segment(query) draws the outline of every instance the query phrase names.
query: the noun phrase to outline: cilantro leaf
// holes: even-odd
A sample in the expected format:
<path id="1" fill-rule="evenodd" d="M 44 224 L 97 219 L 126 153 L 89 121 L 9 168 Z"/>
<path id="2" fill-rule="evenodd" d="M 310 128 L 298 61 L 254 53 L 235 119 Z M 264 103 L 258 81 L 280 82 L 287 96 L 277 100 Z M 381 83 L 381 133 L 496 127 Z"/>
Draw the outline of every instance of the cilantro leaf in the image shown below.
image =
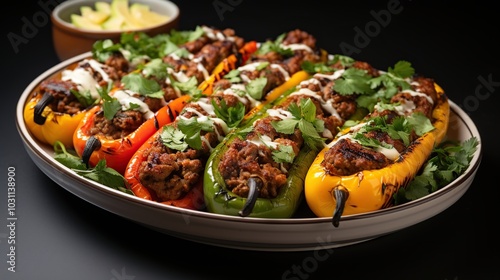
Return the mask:
<path id="1" fill-rule="evenodd" d="M 292 114 L 293 118 L 287 118 L 283 120 L 270 122 L 271 124 L 277 132 L 287 134 L 293 134 L 296 127 L 300 130 L 305 143 L 309 148 L 316 150 L 324 146 L 324 139 L 318 134 L 324 132 L 324 123 L 322 120 L 316 119 L 316 107 L 310 98 L 300 99 L 300 107 L 295 103 L 291 103 L 288 108 L 288 111 Z"/>
<path id="2" fill-rule="evenodd" d="M 188 148 L 188 144 L 184 141 L 185 134 L 171 126 L 172 125 L 168 125 L 164 126 L 162 131 L 160 134 L 160 141 L 167 147 L 174 150 L 183 151 Z"/>
<path id="3" fill-rule="evenodd" d="M 263 91 L 267 83 L 267 78 L 265 77 L 259 77 L 261 78 L 256 78 L 256 79 L 249 82 L 245 87 L 245 88 L 247 92 L 252 98 L 257 100 L 261 100 L 263 96 Z"/>
<path id="4" fill-rule="evenodd" d="M 415 71 L 410 62 L 406 61 L 398 61 L 394 66 L 393 68 L 391 67 L 388 68 L 388 73 L 389 73 L 396 77 L 403 78 L 409 78 L 414 75 Z"/>
<path id="5" fill-rule="evenodd" d="M 423 167 L 421 172 L 404 188 L 400 188 L 394 196 L 394 201 L 395 205 L 418 199 L 422 197 L 438 190 L 450 183 L 461 175 L 469 166 L 470 162 L 473 157 L 479 143 L 478 139 L 474 136 L 460 143 L 447 141 L 442 143 L 434 148 L 429 159 Z"/>
<path id="6" fill-rule="evenodd" d="M 143 73 L 145 77 L 151 77 L 151 76 L 155 77 L 160 80 L 164 80 L 167 76 L 167 72 L 168 64 L 164 63 L 161 59 L 157 58 L 152 60 L 146 64 L 142 67 L 142 73 Z"/>
<path id="7" fill-rule="evenodd" d="M 221 119 L 230 127 L 236 127 L 243 119 L 245 115 L 245 107 L 243 103 L 239 102 L 234 106 L 228 107 L 224 99 L 220 99 L 220 106 L 216 103 L 214 99 L 210 99 L 216 116 Z"/>
<path id="8" fill-rule="evenodd" d="M 121 80 L 125 88 L 138 93 L 142 95 L 154 98 L 163 98 L 164 94 L 161 87 L 158 82 L 152 79 L 148 79 L 139 73 L 131 73 L 124 76 Z"/>
<path id="9" fill-rule="evenodd" d="M 292 147 L 288 145 L 279 145 L 278 144 L 277 149 L 273 149 L 272 153 L 272 157 L 275 162 L 278 163 L 292 163 L 295 157 L 295 154 Z"/>
<path id="10" fill-rule="evenodd" d="M 121 108 L 122 107 L 120 103 L 117 99 L 110 96 L 108 91 L 104 90 L 98 90 L 98 92 L 103 102 L 102 101 L 102 106 L 105 118 L 109 120 L 113 119 L 115 115 Z"/>
<path id="11" fill-rule="evenodd" d="M 75 154 L 77 153 L 72 153 L 68 152 L 66 148 L 62 142 L 58 141 L 56 141 L 53 146 L 54 152 L 55 152 L 54 159 L 62 164 L 67 167 L 73 169 L 85 169 L 86 167 L 85 163 L 81 160 L 82 159 Z"/>
<path id="12" fill-rule="evenodd" d="M 165 146 L 174 150 L 183 151 L 189 147 L 199 150 L 203 147 L 202 146 L 201 131 L 209 132 L 214 131 L 214 122 L 208 118 L 201 120 L 201 118 L 179 118 L 177 122 L 177 129 L 172 126 L 168 125 L 164 127 L 160 135 L 160 139 Z"/>
<path id="13" fill-rule="evenodd" d="M 373 93 L 373 89 L 369 86 L 369 81 L 372 77 L 366 72 L 368 71 L 355 68 L 347 68 L 344 72 L 340 78 L 336 80 L 333 89 L 337 92 L 342 95 L 363 94 L 368 94 Z"/>
<path id="14" fill-rule="evenodd" d="M 256 52 L 256 54 L 263 55 L 261 54 L 266 54 L 270 52 L 276 52 L 281 55 L 288 57 L 292 56 L 294 52 L 291 49 L 285 48 L 281 45 L 287 33 L 283 33 L 278 36 L 275 41 L 268 40 L 261 44 L 259 48 Z"/>
<path id="15" fill-rule="evenodd" d="M 198 82 L 196 78 L 197 77 L 191 76 L 188 80 L 184 82 L 180 82 L 176 80 L 171 76 L 169 76 L 169 78 L 173 87 L 176 88 L 182 92 L 188 94 L 195 99 L 200 96 L 202 92 L 201 91 L 198 87 Z"/>
<path id="16" fill-rule="evenodd" d="M 124 177 L 120 173 L 113 169 L 106 166 L 106 161 L 101 159 L 94 168 L 87 168 L 86 164 L 74 153 L 71 153 L 67 150 L 62 142 L 56 141 L 53 146 L 55 154 L 54 159 L 72 170 L 79 175 L 102 184 L 108 187 L 119 190 L 128 194 L 135 195 L 132 191 L 126 188 L 126 182 Z"/>

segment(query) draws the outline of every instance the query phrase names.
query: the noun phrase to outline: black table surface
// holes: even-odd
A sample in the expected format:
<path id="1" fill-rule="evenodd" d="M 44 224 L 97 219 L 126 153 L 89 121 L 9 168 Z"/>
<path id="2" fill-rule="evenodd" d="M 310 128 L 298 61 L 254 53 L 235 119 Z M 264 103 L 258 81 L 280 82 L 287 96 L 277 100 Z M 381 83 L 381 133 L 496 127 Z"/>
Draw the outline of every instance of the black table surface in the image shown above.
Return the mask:
<path id="1" fill-rule="evenodd" d="M 2 85 L 7 88 L 1 91 L 1 146 L 0 229 L 0 279 L 235 279 L 255 279 L 259 277 L 274 279 L 500 279 L 499 261 L 498 208 L 500 195 L 496 181 L 499 153 L 494 143 L 500 87 L 498 44 L 499 26 L 493 5 L 482 1 L 460 3 L 453 1 L 432 2 L 394 0 L 362 2 L 358 1 L 336 1 L 332 2 L 304 1 L 299 5 L 288 1 L 213 0 L 200 2 L 175 0 L 181 10 L 180 30 L 188 30 L 200 25 L 234 29 L 242 37 L 261 41 L 298 28 L 313 34 L 321 47 L 332 53 L 345 54 L 370 63 L 380 69 L 386 69 L 399 60 L 409 60 L 418 73 L 431 77 L 444 88 L 450 98 L 470 115 L 480 131 L 484 153 L 480 168 L 471 187 L 455 204 L 430 219 L 388 235 L 355 245 L 333 249 L 328 255 L 315 251 L 291 252 L 265 252 L 231 249 L 202 244 L 162 234 L 108 212 L 77 197 L 55 183 L 37 168 L 25 151 L 15 124 L 15 108 L 20 95 L 30 82 L 46 70 L 60 62 L 52 49 L 51 27 L 45 6 L 53 7 L 57 0 L 8 3 L 2 18 Z M 13 167 L 16 171 L 16 227 L 12 233 L 8 219 L 8 170 Z M 15 240 L 15 272 L 10 271 L 9 257 L 12 235 Z M 12 43 L 13 33 L 23 38 L 22 42 Z M 35 28 L 26 28 L 27 22 L 37 22 Z"/>

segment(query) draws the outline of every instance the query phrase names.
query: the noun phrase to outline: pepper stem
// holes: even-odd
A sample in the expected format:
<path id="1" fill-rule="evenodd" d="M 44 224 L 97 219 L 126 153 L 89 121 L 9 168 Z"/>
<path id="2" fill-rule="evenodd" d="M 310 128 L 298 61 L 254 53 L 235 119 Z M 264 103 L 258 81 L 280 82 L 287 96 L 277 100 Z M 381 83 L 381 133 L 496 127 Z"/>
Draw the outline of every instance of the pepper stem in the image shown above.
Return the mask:
<path id="1" fill-rule="evenodd" d="M 338 186 L 333 189 L 333 195 L 336 201 L 336 206 L 333 214 L 332 223 L 334 227 L 338 227 L 339 225 L 340 220 L 344 210 L 346 201 L 349 196 L 349 192 L 345 188 L 341 186 Z"/>
<path id="2" fill-rule="evenodd" d="M 261 178 L 257 177 L 250 177 L 247 182 L 247 183 L 249 187 L 249 192 L 245 205 L 244 205 L 242 210 L 239 211 L 239 215 L 243 217 L 245 217 L 249 215 L 252 211 L 256 202 L 257 198 L 259 197 L 260 191 L 263 185 L 263 181 Z"/>
<path id="3" fill-rule="evenodd" d="M 97 137 L 91 136 L 86 142 L 82 155 L 82 159 L 83 163 L 87 166 L 87 169 L 89 166 L 89 162 L 91 154 L 96 150 L 97 150 L 101 147 L 101 143 Z"/>
<path id="4" fill-rule="evenodd" d="M 45 92 L 41 99 L 40 99 L 34 107 L 34 122 L 39 125 L 43 125 L 46 121 L 46 117 L 42 115 L 46 106 L 51 102 L 54 100 L 54 96 L 49 93 L 50 92 Z"/>

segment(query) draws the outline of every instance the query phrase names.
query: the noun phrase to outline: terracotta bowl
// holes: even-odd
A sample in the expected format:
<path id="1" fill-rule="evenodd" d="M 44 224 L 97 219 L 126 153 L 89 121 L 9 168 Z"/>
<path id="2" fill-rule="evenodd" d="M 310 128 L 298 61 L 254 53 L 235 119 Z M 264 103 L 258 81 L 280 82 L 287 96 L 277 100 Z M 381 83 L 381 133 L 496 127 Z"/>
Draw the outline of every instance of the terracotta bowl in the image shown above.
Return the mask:
<path id="1" fill-rule="evenodd" d="M 54 8 L 51 15 L 53 44 L 58 57 L 62 61 L 80 54 L 91 51 L 93 45 L 97 40 L 111 39 L 115 42 L 118 42 L 122 34 L 125 30 L 116 31 L 98 30 L 97 31 L 78 28 L 71 24 L 70 18 L 72 14 L 80 14 L 80 6 L 86 6 L 95 7 L 95 2 L 102 1 L 111 3 L 111 0 L 73 0 L 63 2 Z M 172 2 L 163 0 L 129 0 L 129 5 L 136 3 L 144 4 L 149 6 L 151 11 L 168 16 L 170 20 L 164 23 L 146 28 L 133 30 L 143 32 L 149 35 L 153 36 L 164 33 L 168 33 L 171 29 L 177 29 L 180 13 L 178 6 Z"/>

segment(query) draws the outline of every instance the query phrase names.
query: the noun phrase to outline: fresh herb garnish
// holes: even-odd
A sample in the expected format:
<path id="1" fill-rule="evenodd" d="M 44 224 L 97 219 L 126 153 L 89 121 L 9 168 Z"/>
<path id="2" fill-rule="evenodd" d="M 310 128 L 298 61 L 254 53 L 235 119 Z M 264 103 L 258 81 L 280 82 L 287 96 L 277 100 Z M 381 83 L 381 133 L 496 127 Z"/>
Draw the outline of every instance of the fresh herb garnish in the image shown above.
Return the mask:
<path id="1" fill-rule="evenodd" d="M 154 77 L 159 80 L 164 80 L 167 76 L 167 70 L 169 66 L 168 64 L 163 62 L 161 59 L 157 58 L 158 59 L 152 59 L 152 60 L 141 67 L 139 68 L 141 69 L 143 74 L 146 78 L 150 77 Z"/>
<path id="2" fill-rule="evenodd" d="M 114 98 L 109 95 L 109 91 L 105 90 L 99 90 L 98 88 L 98 92 L 102 100 L 102 107 L 105 119 L 112 120 L 115 115 L 122 107 L 121 103 L 115 98 Z"/>
<path id="3" fill-rule="evenodd" d="M 89 169 L 77 155 L 68 151 L 62 142 L 56 141 L 53 146 L 55 154 L 54 155 L 54 159 L 72 170 L 79 175 L 102 184 L 108 187 L 118 190 L 131 195 L 134 195 L 132 191 L 126 188 L 125 178 L 117 171 L 107 166 L 105 160 L 100 160 L 95 167 Z"/>
<path id="4" fill-rule="evenodd" d="M 163 98 L 164 94 L 160 85 L 157 81 L 145 77 L 139 73 L 131 73 L 124 76 L 121 80 L 124 86 L 124 88 L 140 94 L 146 96 L 153 98 Z"/>
<path id="5" fill-rule="evenodd" d="M 397 205 L 421 198 L 440 189 L 450 183 L 463 173 L 469 166 L 470 162 L 473 157 L 479 143 L 478 139 L 474 136 L 460 143 L 447 141 L 442 143 L 433 149 L 430 159 L 426 162 L 421 171 L 405 188 L 400 188 L 394 196 L 395 205 Z"/>
<path id="6" fill-rule="evenodd" d="M 85 107 L 88 107 L 96 103 L 98 99 L 94 99 L 91 94 L 90 90 L 86 90 L 82 91 L 81 92 L 77 90 L 71 89 L 71 93 L 73 94 L 80 104 L 81 104 Z"/>
<path id="7" fill-rule="evenodd" d="M 113 53 L 118 52 L 120 51 L 121 45 L 118 43 L 115 44 L 111 39 L 105 39 L 107 40 L 102 40 L 96 41 L 93 45 L 92 50 L 92 54 L 93 58 L 100 62 L 104 62 L 110 58 L 113 54 Z"/>
<path id="8" fill-rule="evenodd" d="M 300 99 L 300 107 L 295 103 L 291 103 L 287 110 L 291 113 L 293 117 L 284 119 L 280 121 L 274 121 L 270 124 L 275 128 L 277 132 L 287 134 L 293 134 L 296 127 L 300 130 L 305 143 L 310 148 L 316 150 L 322 148 L 324 145 L 324 139 L 318 134 L 324 132 L 324 123 L 321 119 L 316 119 L 316 107 L 310 98 Z"/>
<path id="9" fill-rule="evenodd" d="M 295 153 L 292 146 L 286 145 L 278 145 L 277 148 L 272 150 L 272 156 L 273 160 L 277 163 L 292 163 L 295 157 Z"/>
<path id="10" fill-rule="evenodd" d="M 199 150 L 203 147 L 202 146 L 201 131 L 210 132 L 214 131 L 214 122 L 209 118 L 201 120 L 197 118 L 179 118 L 177 122 L 177 129 L 173 127 L 168 125 L 164 127 L 160 136 L 163 144 L 169 148 L 180 151 L 183 151 L 189 147 Z"/>
<path id="11" fill-rule="evenodd" d="M 333 89 L 337 92 L 342 95 L 363 94 L 369 94 L 373 93 L 373 89 L 370 86 L 369 82 L 372 77 L 368 74 L 366 70 L 363 70 L 355 68 L 347 68 L 342 74 L 341 78 L 337 79 L 334 84 Z"/>
<path id="12" fill-rule="evenodd" d="M 275 41 L 267 40 L 266 42 L 262 43 L 258 50 L 255 52 L 258 54 L 265 54 L 271 52 L 276 52 L 286 57 L 289 57 L 293 55 L 293 51 L 291 49 L 283 48 L 282 45 L 281 45 L 286 35 L 285 32 L 277 37 Z"/>
<path id="13" fill-rule="evenodd" d="M 415 72 L 410 63 L 406 61 L 399 61 L 393 66 L 395 68 L 389 67 L 387 72 L 380 75 L 380 76 L 372 78 L 369 82 L 372 89 L 378 89 L 376 96 L 384 100 L 388 100 L 398 92 L 406 89 L 410 89 L 410 84 L 406 80 L 406 78 L 410 78 Z"/>
<path id="14" fill-rule="evenodd" d="M 212 106 L 214 107 L 214 111 L 216 116 L 221 119 L 230 127 L 236 127 L 242 120 L 245 115 L 245 107 L 243 103 L 239 102 L 234 106 L 228 106 L 223 98 L 219 101 L 220 105 L 218 105 L 214 99 L 211 99 Z"/>
<path id="15" fill-rule="evenodd" d="M 267 78 L 265 77 L 259 77 L 261 78 L 256 78 L 256 79 L 249 82 L 245 87 L 245 89 L 249 96 L 257 100 L 261 100 L 263 96 L 263 91 L 267 83 Z"/>
<path id="16" fill-rule="evenodd" d="M 176 80 L 170 75 L 169 74 L 169 78 L 171 82 L 172 87 L 173 87 L 179 90 L 184 93 L 189 95 L 195 100 L 201 97 L 202 93 L 201 89 L 198 88 L 198 83 L 197 78 L 193 76 L 188 79 L 188 80 L 184 82 L 180 82 Z"/>

